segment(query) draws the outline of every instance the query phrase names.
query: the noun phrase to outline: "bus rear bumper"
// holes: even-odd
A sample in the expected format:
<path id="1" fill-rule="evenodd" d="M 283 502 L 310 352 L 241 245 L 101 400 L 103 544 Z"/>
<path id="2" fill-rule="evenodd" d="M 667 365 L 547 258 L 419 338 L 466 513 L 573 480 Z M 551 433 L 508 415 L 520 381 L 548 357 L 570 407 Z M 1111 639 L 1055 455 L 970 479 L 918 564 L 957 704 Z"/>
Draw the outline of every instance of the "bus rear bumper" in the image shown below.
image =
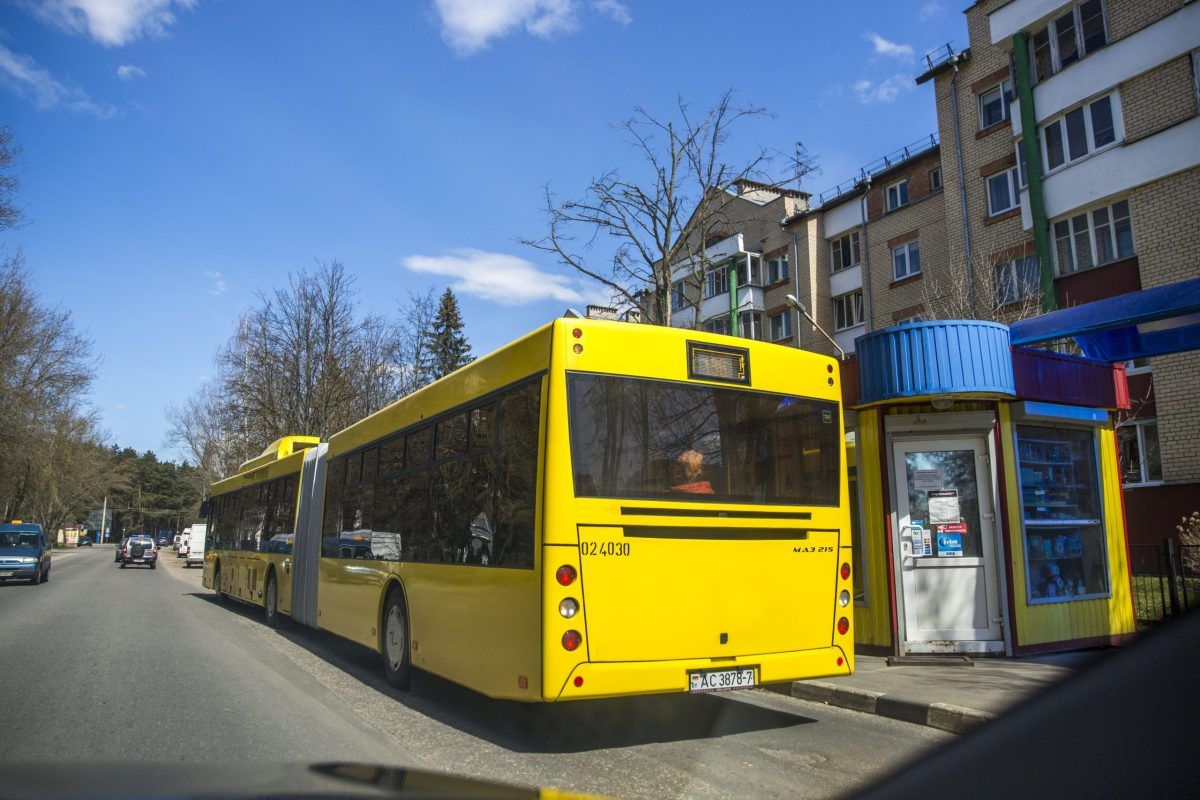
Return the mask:
<path id="1" fill-rule="evenodd" d="M 778 653 L 730 657 L 638 662 L 587 662 L 576 665 L 556 696 L 552 687 L 547 687 L 546 700 L 564 700 L 689 691 L 689 673 L 701 670 L 720 670 L 747 667 L 755 667 L 755 685 L 851 674 L 853 667 L 853 656 L 838 646 L 824 648 Z"/>

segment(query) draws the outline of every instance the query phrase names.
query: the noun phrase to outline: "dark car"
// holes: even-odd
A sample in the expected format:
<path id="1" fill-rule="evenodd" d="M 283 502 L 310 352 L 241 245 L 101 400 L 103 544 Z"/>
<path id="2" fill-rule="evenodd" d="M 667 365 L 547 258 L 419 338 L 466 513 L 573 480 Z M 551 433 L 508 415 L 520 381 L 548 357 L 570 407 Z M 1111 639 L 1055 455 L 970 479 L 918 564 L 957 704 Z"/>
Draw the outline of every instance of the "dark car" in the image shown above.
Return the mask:
<path id="1" fill-rule="evenodd" d="M 93 543 L 90 537 L 86 536 L 80 536 L 77 541 L 77 547 L 91 547 Z"/>
<path id="2" fill-rule="evenodd" d="M 38 585 L 48 580 L 51 566 L 50 545 L 40 524 L 24 523 L 18 521 L 0 524 L 0 581 L 13 580 L 27 580 L 34 585 Z"/>
<path id="3" fill-rule="evenodd" d="M 167 538 L 164 536 L 160 536 L 157 540 L 157 545 L 160 549 L 166 546 L 168 542 Z"/>
<path id="4" fill-rule="evenodd" d="M 131 536 L 121 551 L 121 569 L 131 564 L 147 566 L 152 569 L 156 568 L 158 549 L 154 539 L 148 536 Z"/>

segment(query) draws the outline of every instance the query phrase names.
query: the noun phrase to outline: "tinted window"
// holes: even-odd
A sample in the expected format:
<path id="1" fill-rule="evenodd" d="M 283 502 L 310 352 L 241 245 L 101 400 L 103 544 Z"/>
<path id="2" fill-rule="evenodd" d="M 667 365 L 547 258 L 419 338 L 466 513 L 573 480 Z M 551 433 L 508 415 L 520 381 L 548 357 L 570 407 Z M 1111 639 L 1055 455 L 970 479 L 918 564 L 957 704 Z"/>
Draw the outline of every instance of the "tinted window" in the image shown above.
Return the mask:
<path id="1" fill-rule="evenodd" d="M 395 436 L 382 444 L 380 448 L 379 465 L 378 472 L 380 476 L 390 475 L 404 468 L 404 436 Z"/>
<path id="2" fill-rule="evenodd" d="M 719 387 L 599 375 L 578 374 L 568 376 L 568 397 L 575 490 L 578 496 L 671 499 L 675 500 L 836 505 L 839 498 L 840 444 L 838 406 L 833 402 Z"/>
<path id="3" fill-rule="evenodd" d="M 406 450 L 405 461 L 407 469 L 422 468 L 426 465 L 430 458 L 432 447 L 432 428 L 427 427 L 407 434 L 405 446 Z"/>
<path id="4" fill-rule="evenodd" d="M 465 454 L 467 449 L 467 414 L 457 414 L 437 423 L 436 429 L 436 456 L 439 460 Z"/>

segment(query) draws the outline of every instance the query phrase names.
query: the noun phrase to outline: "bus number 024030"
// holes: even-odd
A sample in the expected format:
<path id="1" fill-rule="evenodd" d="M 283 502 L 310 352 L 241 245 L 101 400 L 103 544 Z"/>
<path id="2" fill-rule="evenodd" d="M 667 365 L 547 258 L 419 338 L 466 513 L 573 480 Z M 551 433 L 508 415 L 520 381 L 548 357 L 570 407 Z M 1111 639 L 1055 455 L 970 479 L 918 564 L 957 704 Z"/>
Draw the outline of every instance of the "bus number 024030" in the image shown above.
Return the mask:
<path id="1" fill-rule="evenodd" d="M 618 542 L 610 541 L 604 542 L 588 541 L 584 541 L 580 543 L 581 555 L 588 556 L 629 556 L 631 551 L 631 544 L 627 542 Z"/>

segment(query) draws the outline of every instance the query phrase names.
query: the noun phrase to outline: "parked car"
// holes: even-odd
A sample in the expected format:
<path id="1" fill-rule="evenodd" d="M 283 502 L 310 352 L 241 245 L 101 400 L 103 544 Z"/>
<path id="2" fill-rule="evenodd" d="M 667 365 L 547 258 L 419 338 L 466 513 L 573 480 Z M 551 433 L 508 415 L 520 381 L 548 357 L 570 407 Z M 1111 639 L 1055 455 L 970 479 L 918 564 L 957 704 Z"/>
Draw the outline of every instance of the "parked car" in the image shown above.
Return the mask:
<path id="1" fill-rule="evenodd" d="M 180 546 L 181 540 L 181 534 L 175 534 L 173 538 L 173 549 L 178 551 Z"/>
<path id="2" fill-rule="evenodd" d="M 115 552 L 114 561 L 118 563 L 121 562 L 123 553 L 126 545 L 128 542 L 130 537 L 123 537 L 120 542 L 116 545 Z"/>
<path id="3" fill-rule="evenodd" d="M 134 564 L 148 566 L 152 569 L 156 567 L 158 548 L 153 538 L 148 536 L 131 536 L 122 551 L 121 568 Z"/>
<path id="4" fill-rule="evenodd" d="M 77 547 L 90 547 L 94 544 L 89 536 L 80 536 L 77 540 Z"/>
<path id="5" fill-rule="evenodd" d="M 11 580 L 27 580 L 34 585 L 38 585 L 48 580 L 51 566 L 50 544 L 41 525 L 15 520 L 9 523 L 0 524 L 0 581 Z"/>
<path id="6" fill-rule="evenodd" d="M 156 541 L 156 546 L 160 549 L 166 546 L 168 541 L 166 536 L 160 536 Z"/>
<path id="7" fill-rule="evenodd" d="M 190 527 L 190 533 L 188 539 L 188 551 L 185 558 L 185 566 L 189 567 L 196 566 L 203 566 L 206 540 L 206 536 L 207 524 L 197 524 Z"/>

